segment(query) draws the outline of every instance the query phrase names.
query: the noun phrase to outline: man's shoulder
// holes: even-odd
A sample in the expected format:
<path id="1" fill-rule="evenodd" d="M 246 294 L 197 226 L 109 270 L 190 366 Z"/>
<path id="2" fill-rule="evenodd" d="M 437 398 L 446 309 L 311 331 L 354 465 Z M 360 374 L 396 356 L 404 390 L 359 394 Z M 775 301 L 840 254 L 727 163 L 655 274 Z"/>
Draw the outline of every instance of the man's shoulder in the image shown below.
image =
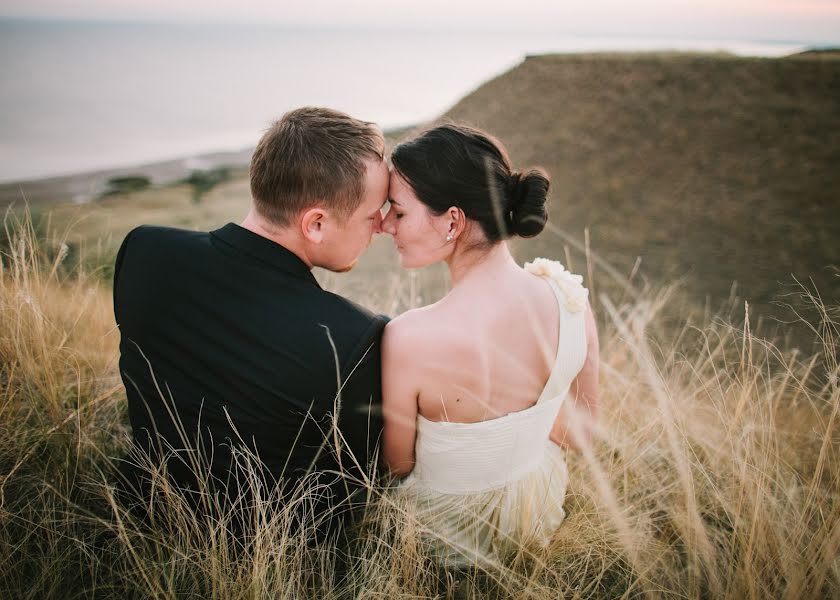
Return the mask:
<path id="1" fill-rule="evenodd" d="M 123 244 L 132 243 L 151 243 L 155 244 L 176 241 L 198 240 L 208 238 L 209 232 L 189 230 L 165 226 L 144 224 L 136 227 L 127 233 Z"/>
<path id="2" fill-rule="evenodd" d="M 331 302 L 347 311 L 358 314 L 361 317 L 370 320 L 378 318 L 382 318 L 387 320 L 387 317 L 380 315 L 348 298 L 337 293 L 326 290 L 322 290 L 326 299 Z"/>
<path id="3" fill-rule="evenodd" d="M 341 295 L 321 289 L 323 301 L 329 305 L 331 314 L 334 319 L 355 324 L 362 334 L 367 333 L 369 337 L 378 337 L 390 319 L 386 316 L 375 312 Z"/>
<path id="4" fill-rule="evenodd" d="M 125 262 L 130 263 L 136 267 L 140 266 L 162 268 L 172 264 L 175 259 L 183 259 L 187 257 L 204 256 L 210 246 L 210 233 L 201 231 L 189 230 L 157 225 L 141 225 L 129 231 L 123 240 L 117 254 L 116 263 L 116 270 L 120 270 Z"/>
<path id="5" fill-rule="evenodd" d="M 176 258 L 182 261 L 184 256 L 203 255 L 209 244 L 209 233 L 155 225 L 141 225 L 129 231 L 119 247 L 114 264 L 114 285 L 115 293 L 119 282 L 127 281 L 121 274 L 126 271 L 134 274 L 129 279 L 137 284 L 137 277 L 144 281 L 148 280 L 151 274 L 155 274 L 155 279 L 159 278 L 161 274 L 175 268 L 173 264 Z"/>

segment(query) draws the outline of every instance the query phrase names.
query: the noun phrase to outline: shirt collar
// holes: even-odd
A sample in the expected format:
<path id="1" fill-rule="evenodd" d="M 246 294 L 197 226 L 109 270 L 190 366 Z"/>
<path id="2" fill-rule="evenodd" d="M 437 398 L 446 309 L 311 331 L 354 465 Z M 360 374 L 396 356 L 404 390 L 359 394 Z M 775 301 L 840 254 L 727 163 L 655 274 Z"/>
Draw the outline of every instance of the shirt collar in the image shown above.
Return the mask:
<path id="1" fill-rule="evenodd" d="M 298 256 L 278 243 L 233 223 L 229 223 L 219 229 L 209 233 L 213 236 L 232 246 L 241 252 L 283 271 L 308 281 L 320 287 L 311 270 Z"/>

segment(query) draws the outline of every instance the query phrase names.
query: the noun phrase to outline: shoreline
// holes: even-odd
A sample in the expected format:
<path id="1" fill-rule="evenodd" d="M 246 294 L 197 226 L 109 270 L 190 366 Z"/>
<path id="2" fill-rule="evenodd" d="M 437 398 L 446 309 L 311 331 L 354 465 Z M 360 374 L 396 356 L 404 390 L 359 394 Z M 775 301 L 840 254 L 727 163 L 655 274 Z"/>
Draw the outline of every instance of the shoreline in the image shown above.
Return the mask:
<path id="1" fill-rule="evenodd" d="M 111 178 L 137 176 L 148 178 L 152 186 L 161 187 L 174 184 L 187 178 L 194 171 L 228 167 L 232 169 L 248 168 L 253 147 L 247 147 L 236 150 L 210 151 L 126 166 L 95 169 L 74 173 L 0 182 L 0 207 L 21 206 L 42 207 L 53 204 L 85 204 L 99 199 L 109 188 Z M 565 53 L 561 52 L 539 53 L 524 55 L 522 63 L 534 58 L 571 57 L 578 59 L 595 59 L 624 57 L 629 60 L 666 55 L 677 57 L 707 56 L 719 59 L 726 58 L 737 61 L 750 59 L 735 54 L 704 51 L 678 51 L 641 50 L 637 51 L 590 51 Z M 769 60 L 840 60 L 840 47 L 833 45 L 821 47 L 807 47 L 800 51 L 779 57 L 765 57 Z M 418 124 L 390 127 L 383 132 L 387 140 L 391 143 L 416 128 Z"/>
<path id="2" fill-rule="evenodd" d="M 113 178 L 135 176 L 147 177 L 152 187 L 160 187 L 179 183 L 195 171 L 225 167 L 233 169 L 247 169 L 254 147 L 247 147 L 239 150 L 221 151 L 210 151 L 177 158 L 172 158 L 126 166 L 95 169 L 69 174 L 31 178 L 0 183 L 0 207 L 5 208 L 24 204 L 34 207 L 64 203 L 84 204 L 95 201 L 109 188 L 108 182 Z M 383 131 L 387 144 L 416 128 L 416 124 L 389 128 Z"/>
<path id="3" fill-rule="evenodd" d="M 105 168 L 64 175 L 55 176 L 0 183 L 0 206 L 7 208 L 13 205 L 25 204 L 33 207 L 61 203 L 71 203 L 84 204 L 98 199 L 108 188 L 108 183 L 112 178 L 134 176 L 147 177 L 153 186 L 164 186 L 174 184 L 188 177 L 193 171 L 212 169 L 222 167 L 243 168 L 248 166 L 253 149 L 249 147 L 235 151 L 216 151 L 122 167 Z"/>

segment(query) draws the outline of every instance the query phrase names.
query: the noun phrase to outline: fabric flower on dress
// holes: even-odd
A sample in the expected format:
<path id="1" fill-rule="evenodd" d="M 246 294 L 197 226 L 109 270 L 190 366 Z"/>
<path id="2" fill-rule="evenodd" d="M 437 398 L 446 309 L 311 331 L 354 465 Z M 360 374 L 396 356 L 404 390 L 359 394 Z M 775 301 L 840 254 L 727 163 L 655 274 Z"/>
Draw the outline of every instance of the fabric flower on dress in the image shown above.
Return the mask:
<path id="1" fill-rule="evenodd" d="M 553 279 L 564 294 L 566 309 L 573 313 L 582 311 L 585 307 L 588 297 L 588 289 L 582 285 L 583 280 L 582 276 L 568 272 L 560 262 L 543 258 L 537 258 L 530 262 L 526 263 L 523 268 L 528 272 L 536 275 Z"/>

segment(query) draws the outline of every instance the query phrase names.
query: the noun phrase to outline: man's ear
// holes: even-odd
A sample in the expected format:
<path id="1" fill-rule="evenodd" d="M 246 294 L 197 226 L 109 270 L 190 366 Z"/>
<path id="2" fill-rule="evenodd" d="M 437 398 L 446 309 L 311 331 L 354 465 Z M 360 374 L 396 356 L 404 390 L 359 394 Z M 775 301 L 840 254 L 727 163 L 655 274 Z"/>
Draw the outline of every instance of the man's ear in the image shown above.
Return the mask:
<path id="1" fill-rule="evenodd" d="M 300 222 L 301 232 L 305 239 L 311 243 L 319 244 L 323 241 L 324 233 L 324 229 L 326 221 L 326 212 L 321 207 L 312 207 L 304 211 L 301 217 Z"/>

